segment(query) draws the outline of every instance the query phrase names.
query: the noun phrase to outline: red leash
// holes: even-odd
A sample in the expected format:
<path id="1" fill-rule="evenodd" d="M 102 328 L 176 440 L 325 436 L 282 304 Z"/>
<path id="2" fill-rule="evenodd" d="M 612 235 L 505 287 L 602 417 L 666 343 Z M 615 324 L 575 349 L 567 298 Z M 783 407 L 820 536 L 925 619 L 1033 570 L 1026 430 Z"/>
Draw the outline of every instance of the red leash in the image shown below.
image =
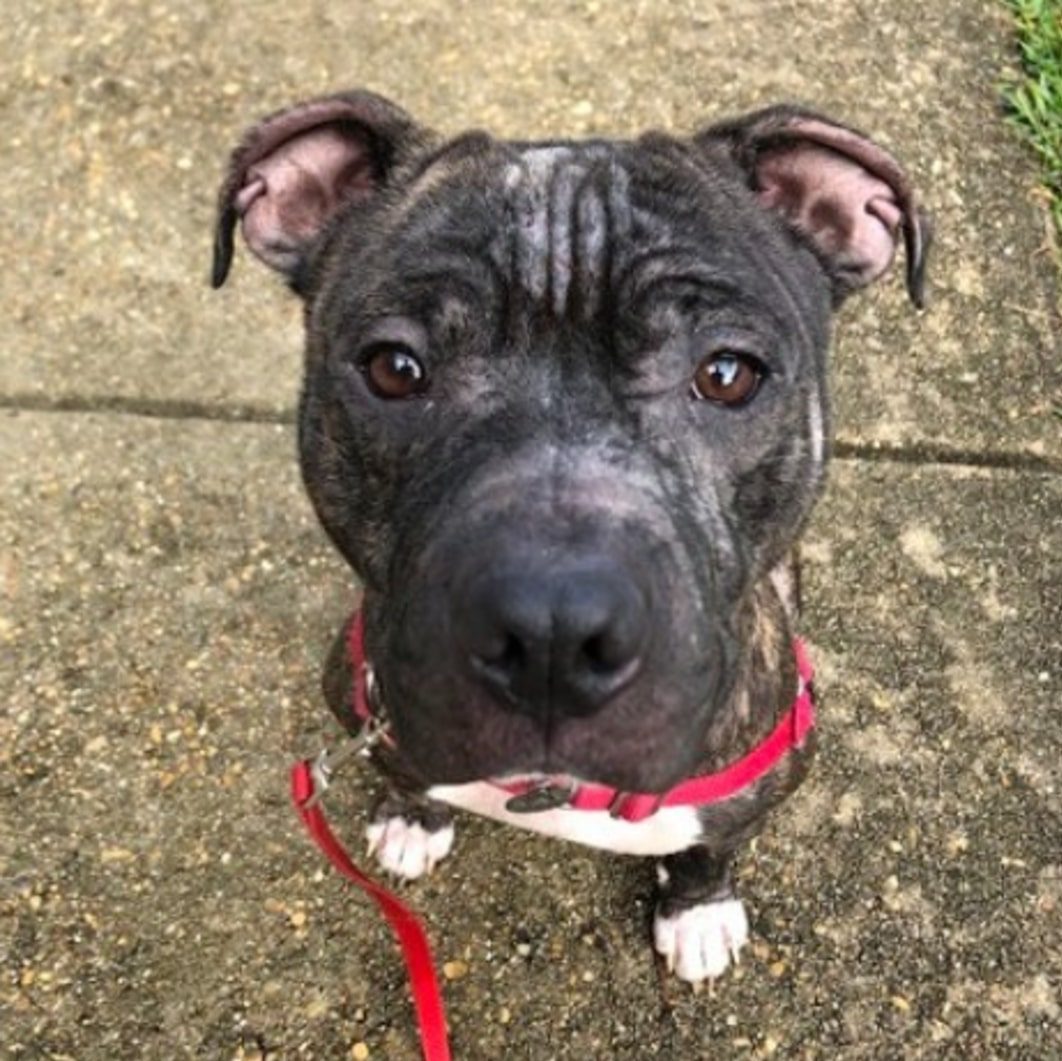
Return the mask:
<path id="1" fill-rule="evenodd" d="M 390 924 L 401 946 L 409 974 L 425 1061 L 450 1061 L 451 1055 L 448 1042 L 445 1016 L 429 943 L 422 924 L 406 905 L 356 867 L 328 825 L 319 802 L 306 806 L 315 794 L 311 763 L 304 760 L 293 767 L 291 775 L 291 794 L 298 814 L 310 835 L 336 870 L 373 899 Z"/>

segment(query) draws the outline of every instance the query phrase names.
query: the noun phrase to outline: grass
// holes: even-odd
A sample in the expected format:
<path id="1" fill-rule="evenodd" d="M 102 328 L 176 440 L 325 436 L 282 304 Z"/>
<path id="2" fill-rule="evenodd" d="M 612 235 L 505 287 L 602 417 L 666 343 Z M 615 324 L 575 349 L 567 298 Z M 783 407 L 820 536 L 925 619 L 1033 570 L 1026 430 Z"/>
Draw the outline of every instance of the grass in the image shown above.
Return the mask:
<path id="1" fill-rule="evenodd" d="M 1020 127 L 1040 158 L 1048 208 L 1055 222 L 1057 252 L 1062 244 L 1062 0 L 1003 0 L 1015 17 L 1023 75 L 1015 82 L 1004 86 L 1003 93 L 1013 122 Z"/>

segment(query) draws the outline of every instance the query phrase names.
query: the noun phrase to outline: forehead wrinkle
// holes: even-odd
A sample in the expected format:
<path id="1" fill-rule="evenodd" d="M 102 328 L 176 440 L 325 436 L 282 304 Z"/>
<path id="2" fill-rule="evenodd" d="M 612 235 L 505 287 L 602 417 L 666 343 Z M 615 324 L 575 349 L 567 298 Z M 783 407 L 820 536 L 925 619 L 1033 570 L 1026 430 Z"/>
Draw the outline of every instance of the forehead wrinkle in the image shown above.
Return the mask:
<path id="1" fill-rule="evenodd" d="M 535 303 L 545 299 L 551 280 L 552 239 L 553 235 L 550 214 L 551 187 L 559 164 L 569 162 L 571 150 L 563 146 L 526 148 L 505 173 L 504 182 L 507 204 L 511 213 L 512 259 L 515 279 Z"/>
<path id="2" fill-rule="evenodd" d="M 729 278 L 728 274 L 706 260 L 692 247 L 680 245 L 654 247 L 630 257 L 617 275 L 614 284 L 617 297 L 636 309 L 656 293 L 659 288 L 680 285 L 705 291 L 719 292 L 734 300 L 741 292 L 741 288 Z"/>
<path id="3" fill-rule="evenodd" d="M 617 218 L 623 231 L 627 182 L 626 175 L 609 157 L 605 144 L 526 145 L 504 173 L 503 188 L 510 219 L 508 255 L 514 281 L 533 302 L 541 305 L 557 318 L 573 316 L 578 305 L 584 316 L 594 312 L 600 300 L 599 284 L 607 278 L 602 267 L 607 262 L 610 237 L 616 237 Z"/>
<path id="4" fill-rule="evenodd" d="M 581 300 L 584 318 L 593 319 L 603 301 L 601 297 L 601 287 L 610 270 L 609 247 L 609 215 L 598 182 L 589 175 L 577 192 L 575 207 L 575 219 L 578 244 L 578 250 L 575 256 L 574 277 L 576 291 Z"/>
<path id="5" fill-rule="evenodd" d="M 564 316 L 568 305 L 574 261 L 577 251 L 577 233 L 575 227 L 576 218 L 573 210 L 576 191 L 584 176 L 584 170 L 572 165 L 558 167 L 552 179 L 548 206 L 550 275 L 549 282 L 551 308 L 555 317 L 560 318 Z"/>

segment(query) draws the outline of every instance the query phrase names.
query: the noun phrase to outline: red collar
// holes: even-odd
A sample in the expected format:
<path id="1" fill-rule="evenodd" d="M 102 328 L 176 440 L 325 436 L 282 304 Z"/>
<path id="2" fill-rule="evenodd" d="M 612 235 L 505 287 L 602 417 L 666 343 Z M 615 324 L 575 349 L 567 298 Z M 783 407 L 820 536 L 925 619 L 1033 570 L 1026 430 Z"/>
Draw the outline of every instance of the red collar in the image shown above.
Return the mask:
<path id="1" fill-rule="evenodd" d="M 800 747 L 815 723 L 813 687 L 813 669 L 804 643 L 797 637 L 793 642 L 799 681 L 797 695 L 792 705 L 768 736 L 741 758 L 718 771 L 686 779 L 664 793 L 628 793 L 597 783 L 579 783 L 567 792 L 561 804 L 568 809 L 606 811 L 631 823 L 642 821 L 665 807 L 704 806 L 728 799 L 766 775 L 792 750 Z M 349 624 L 347 646 L 354 677 L 352 707 L 355 716 L 365 724 L 374 718 L 368 687 L 369 683 L 363 639 L 363 622 L 360 609 Z M 497 785 L 514 796 L 521 796 L 535 790 L 535 783 L 496 781 Z"/>

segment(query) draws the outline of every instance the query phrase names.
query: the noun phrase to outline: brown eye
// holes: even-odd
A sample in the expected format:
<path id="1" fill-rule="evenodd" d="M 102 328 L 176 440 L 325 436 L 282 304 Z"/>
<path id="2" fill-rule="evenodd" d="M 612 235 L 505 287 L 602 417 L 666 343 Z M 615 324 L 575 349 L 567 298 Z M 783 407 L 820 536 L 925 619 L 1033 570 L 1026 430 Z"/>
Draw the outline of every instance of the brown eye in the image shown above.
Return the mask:
<path id="1" fill-rule="evenodd" d="M 378 397 L 389 400 L 399 400 L 418 396 L 426 389 L 428 382 L 427 374 L 420 360 L 406 347 L 400 344 L 385 344 L 373 350 L 365 363 L 364 372 L 370 388 Z"/>
<path id="2" fill-rule="evenodd" d="M 723 351 L 711 355 L 702 362 L 694 376 L 692 388 L 695 397 L 735 408 L 747 403 L 754 397 L 765 374 L 763 367 L 752 356 L 730 351 Z"/>

